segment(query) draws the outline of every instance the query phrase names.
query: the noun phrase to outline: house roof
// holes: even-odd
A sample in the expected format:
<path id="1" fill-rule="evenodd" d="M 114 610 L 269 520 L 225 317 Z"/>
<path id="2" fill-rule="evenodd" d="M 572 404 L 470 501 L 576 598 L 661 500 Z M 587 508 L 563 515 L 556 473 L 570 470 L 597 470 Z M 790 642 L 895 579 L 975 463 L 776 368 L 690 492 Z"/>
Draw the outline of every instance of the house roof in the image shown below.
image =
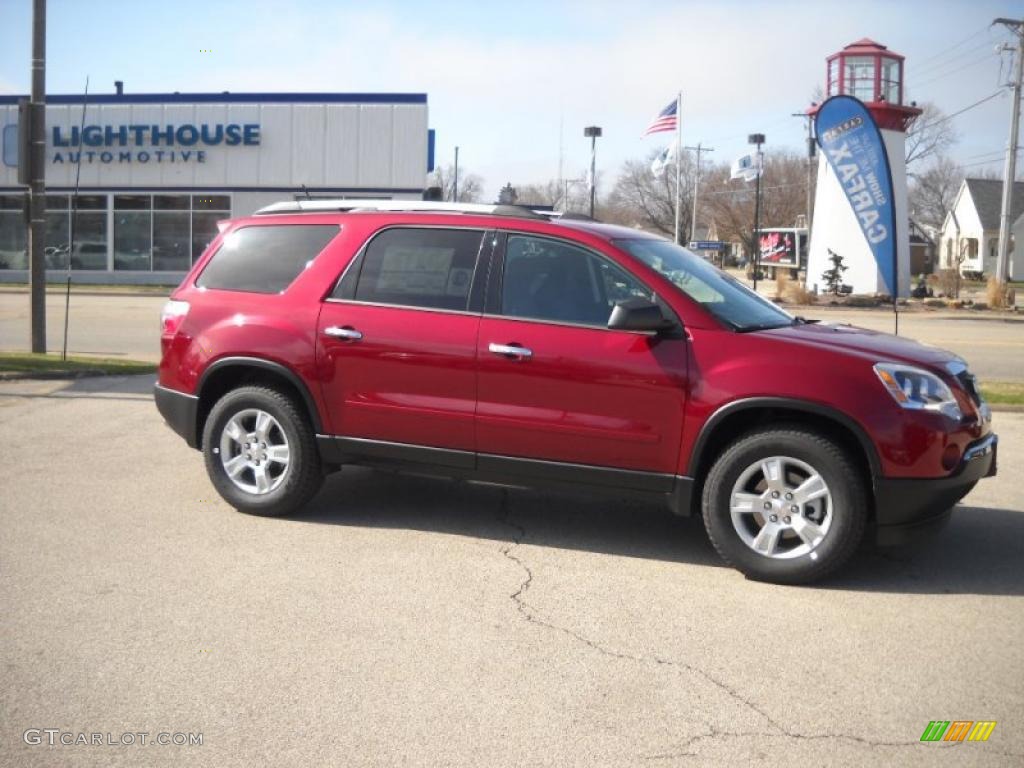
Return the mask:
<path id="1" fill-rule="evenodd" d="M 1002 180 L 994 179 L 988 179 L 966 178 L 965 183 L 969 191 L 981 223 L 984 230 L 998 230 L 1000 225 L 1003 185 Z M 1016 181 L 1014 185 L 1012 207 L 1010 217 L 1011 223 L 1016 221 L 1024 212 L 1024 181 Z"/>

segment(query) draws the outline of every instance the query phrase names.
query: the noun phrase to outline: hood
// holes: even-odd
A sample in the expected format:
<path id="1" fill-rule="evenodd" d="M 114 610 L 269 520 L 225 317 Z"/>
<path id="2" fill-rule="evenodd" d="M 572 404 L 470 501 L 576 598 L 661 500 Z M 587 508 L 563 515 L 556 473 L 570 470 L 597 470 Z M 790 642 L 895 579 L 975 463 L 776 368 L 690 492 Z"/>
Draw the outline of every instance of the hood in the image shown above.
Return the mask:
<path id="1" fill-rule="evenodd" d="M 957 354 L 907 338 L 845 324 L 808 323 L 758 332 L 779 339 L 835 350 L 845 350 L 873 361 L 895 361 L 941 369 L 950 361 L 962 361 Z"/>

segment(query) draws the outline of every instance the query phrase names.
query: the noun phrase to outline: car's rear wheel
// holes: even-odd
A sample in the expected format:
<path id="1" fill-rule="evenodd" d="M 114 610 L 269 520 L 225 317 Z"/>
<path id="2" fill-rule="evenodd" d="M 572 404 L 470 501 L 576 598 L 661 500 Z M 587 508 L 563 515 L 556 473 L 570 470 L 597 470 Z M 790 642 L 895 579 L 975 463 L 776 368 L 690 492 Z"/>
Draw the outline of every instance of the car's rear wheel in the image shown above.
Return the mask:
<path id="1" fill-rule="evenodd" d="M 206 422 L 203 437 L 204 456 L 208 475 L 222 497 L 239 510 L 253 514 L 276 516 L 290 513 L 307 503 L 319 491 L 323 478 L 313 431 L 297 405 L 289 397 L 274 389 L 260 386 L 246 386 L 229 392 L 215 404 Z"/>
<path id="2" fill-rule="evenodd" d="M 843 565 L 856 549 L 863 536 L 868 512 L 864 483 L 855 463 L 843 448 L 823 434 L 796 426 L 755 431 L 738 440 L 718 457 L 706 479 L 702 501 L 705 526 L 712 542 L 722 558 L 751 578 L 780 583 L 805 583 L 819 579 Z"/>

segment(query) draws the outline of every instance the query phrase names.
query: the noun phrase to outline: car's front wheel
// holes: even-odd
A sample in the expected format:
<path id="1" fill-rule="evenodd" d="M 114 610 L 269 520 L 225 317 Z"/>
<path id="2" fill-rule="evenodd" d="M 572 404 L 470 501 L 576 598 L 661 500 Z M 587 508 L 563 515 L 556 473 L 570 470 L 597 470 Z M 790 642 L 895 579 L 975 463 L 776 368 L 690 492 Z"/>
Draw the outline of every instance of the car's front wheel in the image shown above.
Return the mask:
<path id="1" fill-rule="evenodd" d="M 790 584 L 812 582 L 838 569 L 854 552 L 863 536 L 867 517 L 867 497 L 860 471 L 843 447 L 824 435 L 801 426 L 758 430 L 738 440 L 717 458 L 706 479 L 702 500 L 704 523 L 711 541 L 723 559 L 753 579 Z"/>
<path id="2" fill-rule="evenodd" d="M 214 405 L 206 422 L 203 435 L 203 448 L 207 472 L 216 489 L 225 500 L 241 511 L 268 516 L 280 516 L 294 511 L 312 499 L 322 485 L 323 477 L 312 429 L 294 401 L 279 391 L 261 386 L 245 386 L 229 392 Z"/>

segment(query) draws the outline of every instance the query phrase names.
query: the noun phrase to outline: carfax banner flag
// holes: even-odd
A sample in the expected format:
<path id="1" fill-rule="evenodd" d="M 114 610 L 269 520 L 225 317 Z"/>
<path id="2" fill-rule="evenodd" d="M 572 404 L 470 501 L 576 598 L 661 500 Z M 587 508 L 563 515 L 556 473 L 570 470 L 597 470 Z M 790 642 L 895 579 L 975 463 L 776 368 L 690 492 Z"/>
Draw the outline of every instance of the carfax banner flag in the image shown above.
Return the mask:
<path id="1" fill-rule="evenodd" d="M 843 189 L 871 249 L 889 294 L 895 297 L 897 288 L 896 263 L 896 227 L 890 163 L 880 131 L 872 115 L 860 100 L 846 95 L 837 95 L 826 100 L 817 111 L 815 122 L 817 141 Z"/>

